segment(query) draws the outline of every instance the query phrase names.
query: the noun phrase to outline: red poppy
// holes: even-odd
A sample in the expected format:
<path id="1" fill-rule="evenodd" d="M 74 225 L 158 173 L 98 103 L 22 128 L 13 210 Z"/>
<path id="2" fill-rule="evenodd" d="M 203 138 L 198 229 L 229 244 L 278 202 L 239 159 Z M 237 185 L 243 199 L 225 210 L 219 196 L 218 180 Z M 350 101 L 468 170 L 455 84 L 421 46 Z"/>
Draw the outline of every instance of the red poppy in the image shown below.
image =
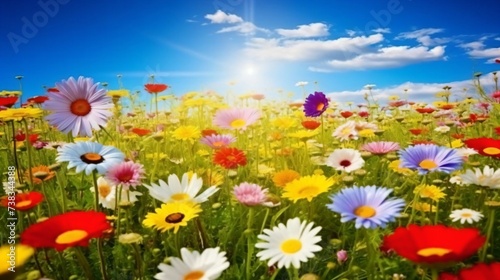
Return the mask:
<path id="1" fill-rule="evenodd" d="M 340 114 L 342 117 L 347 118 L 351 117 L 353 114 L 352 112 L 348 111 L 342 111 Z"/>
<path id="2" fill-rule="evenodd" d="M 30 134 L 29 137 L 29 142 L 32 144 L 39 140 L 38 139 L 39 135 L 37 134 Z M 27 136 L 23 133 L 18 133 L 20 134 L 15 135 L 15 140 L 18 141 L 25 141 L 26 137 Z"/>
<path id="3" fill-rule="evenodd" d="M 110 226 L 106 219 L 106 214 L 94 211 L 73 211 L 51 217 L 41 222 L 32 225 L 21 234 L 21 243 L 36 248 L 53 248 L 59 251 L 64 250 L 69 247 L 80 246 L 88 246 L 90 238 L 98 238 L 102 236 L 104 232 L 110 230 Z"/>
<path id="4" fill-rule="evenodd" d="M 393 234 L 385 237 L 383 243 L 383 247 L 394 250 L 399 255 L 415 263 L 431 265 L 446 265 L 461 261 L 471 256 L 479 250 L 483 245 L 486 239 L 481 235 L 479 230 L 475 228 L 461 228 L 461 229 L 449 227 L 442 225 L 428 225 L 420 226 L 411 224 L 407 227 L 398 227 Z"/>
<path id="5" fill-rule="evenodd" d="M 41 104 L 48 100 L 48 97 L 46 96 L 37 96 L 27 99 L 28 102 L 31 103 Z"/>
<path id="6" fill-rule="evenodd" d="M 302 123 L 301 123 L 304 128 L 309 130 L 313 130 L 317 128 L 321 125 L 321 122 L 319 122 L 315 120 L 304 120 L 306 121 L 302 121 Z"/>
<path id="7" fill-rule="evenodd" d="M 474 139 L 469 139 L 464 141 L 467 147 L 471 148 L 475 150 L 480 154 L 484 156 L 489 156 L 493 157 L 500 158 L 500 140 L 496 140 L 491 138 L 472 138 Z"/>
<path id="8" fill-rule="evenodd" d="M 143 136 L 147 135 L 151 133 L 151 130 L 139 128 L 132 128 L 131 131 L 139 136 Z"/>
<path id="9" fill-rule="evenodd" d="M 360 111 L 359 113 L 358 111 L 358 116 L 362 117 L 363 118 L 368 118 L 369 114 L 369 112 L 365 111 Z"/>
<path id="10" fill-rule="evenodd" d="M 407 102 L 402 100 L 397 100 L 399 101 L 392 101 L 388 103 L 389 106 L 394 107 L 399 107 L 407 104 Z"/>
<path id="11" fill-rule="evenodd" d="M 439 107 L 439 108 L 443 110 L 449 110 L 454 108 L 456 106 L 453 104 L 444 104 Z"/>
<path id="12" fill-rule="evenodd" d="M 165 91 L 168 87 L 168 85 L 164 84 L 146 84 L 144 89 L 150 93 L 156 94 Z"/>
<path id="13" fill-rule="evenodd" d="M 427 129 L 425 128 L 415 128 L 413 129 L 409 129 L 410 133 L 412 133 L 414 135 L 419 135 L 427 132 Z"/>
<path id="14" fill-rule="evenodd" d="M 6 97 L 0 97 L 0 106 L 6 107 L 10 108 L 11 107 L 17 102 L 18 98 L 18 96 L 8 96 Z"/>
<path id="15" fill-rule="evenodd" d="M 60 92 L 57 88 L 53 87 L 52 88 L 48 88 L 47 91 L 47 92 L 51 92 L 56 93 Z"/>
<path id="16" fill-rule="evenodd" d="M 7 207 L 11 207 L 19 211 L 26 211 L 31 209 L 40 203 L 44 199 L 43 194 L 35 191 L 25 193 L 19 193 L 15 195 L 14 200 L 9 200 L 10 197 L 4 196 L 0 198 L 0 205 Z"/>
<path id="17" fill-rule="evenodd" d="M 205 129 L 201 131 L 203 137 L 213 135 L 218 135 L 218 132 L 216 130 L 210 129 Z"/>
<path id="18" fill-rule="evenodd" d="M 230 148 L 226 147 L 218 150 L 215 154 L 213 160 L 214 163 L 219 165 L 227 169 L 233 169 L 239 167 L 237 166 L 242 166 L 246 165 L 247 161 L 246 156 L 244 152 L 236 148 Z"/>
<path id="19" fill-rule="evenodd" d="M 486 120 L 489 116 L 484 114 L 478 115 L 479 114 L 475 114 L 471 113 L 473 114 L 469 114 L 469 118 L 470 122 L 474 123 L 477 122 L 482 122 Z"/>
<path id="20" fill-rule="evenodd" d="M 426 108 L 417 108 L 416 111 L 422 114 L 429 114 L 434 112 L 435 110 L 432 108 L 428 108 L 428 107 Z"/>
<path id="21" fill-rule="evenodd" d="M 475 265 L 471 267 L 462 269 L 459 271 L 458 275 L 454 275 L 447 273 L 442 273 L 439 278 L 439 280 L 485 280 L 500 279 L 500 262 L 494 262 L 489 264 L 481 263 Z"/>

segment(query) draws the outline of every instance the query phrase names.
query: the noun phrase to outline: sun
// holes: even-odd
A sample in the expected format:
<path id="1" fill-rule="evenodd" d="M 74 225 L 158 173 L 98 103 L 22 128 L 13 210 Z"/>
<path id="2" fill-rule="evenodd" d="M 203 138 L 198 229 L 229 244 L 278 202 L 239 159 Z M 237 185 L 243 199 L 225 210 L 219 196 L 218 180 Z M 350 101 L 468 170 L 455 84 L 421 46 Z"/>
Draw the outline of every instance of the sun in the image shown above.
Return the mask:
<path id="1" fill-rule="evenodd" d="M 254 75 L 256 71 L 255 72 L 255 67 L 252 65 L 247 65 L 245 68 L 245 74 L 249 76 L 253 76 Z"/>

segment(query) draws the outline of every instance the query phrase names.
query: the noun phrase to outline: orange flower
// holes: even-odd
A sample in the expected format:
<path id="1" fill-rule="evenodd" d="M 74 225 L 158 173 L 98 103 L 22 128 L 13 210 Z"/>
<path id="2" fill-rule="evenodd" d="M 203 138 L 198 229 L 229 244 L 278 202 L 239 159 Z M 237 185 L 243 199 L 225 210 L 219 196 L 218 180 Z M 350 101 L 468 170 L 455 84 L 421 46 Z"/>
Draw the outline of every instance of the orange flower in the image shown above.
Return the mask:
<path id="1" fill-rule="evenodd" d="M 340 113 L 342 117 L 347 118 L 351 117 L 353 114 L 352 112 L 348 111 L 343 111 Z"/>
<path id="2" fill-rule="evenodd" d="M 412 129 L 409 129 L 410 133 L 412 133 L 414 135 L 418 135 L 423 134 L 427 132 L 427 129 L 425 128 L 416 128 Z"/>
<path id="3" fill-rule="evenodd" d="M 432 108 L 417 108 L 416 111 L 422 114 L 429 114 L 434 112 L 435 110 Z"/>
<path id="4" fill-rule="evenodd" d="M 214 163 L 219 165 L 227 169 L 233 169 L 239 167 L 237 166 L 242 166 L 246 165 L 247 161 L 246 156 L 244 152 L 236 148 L 229 148 L 225 147 L 227 148 L 222 148 L 217 151 L 214 156 L 213 161 Z"/>
<path id="5" fill-rule="evenodd" d="M 143 136 L 147 135 L 151 133 L 151 130 L 139 128 L 134 128 L 132 129 L 131 130 L 131 131 L 139 136 Z"/>
<path id="6" fill-rule="evenodd" d="M 4 207 L 11 207 L 19 211 L 26 211 L 31 209 L 40 203 L 44 199 L 43 194 L 35 191 L 25 193 L 20 193 L 16 194 L 14 200 L 9 200 L 10 197 L 4 196 L 0 198 L 0 204 Z"/>
<path id="7" fill-rule="evenodd" d="M 290 182 L 294 181 L 296 179 L 300 178 L 300 174 L 297 172 L 293 170 L 286 169 L 278 172 L 273 176 L 273 180 L 274 184 L 278 187 L 283 187 Z"/>
<path id="8" fill-rule="evenodd" d="M 201 131 L 203 137 L 205 136 L 209 136 L 214 134 L 217 135 L 218 135 L 217 131 L 212 129 L 205 129 Z"/>
<path id="9" fill-rule="evenodd" d="M 146 84 L 144 89 L 150 93 L 155 94 L 165 91 L 168 87 L 168 85 L 164 84 Z"/>
<path id="10" fill-rule="evenodd" d="M 44 182 L 51 179 L 55 176 L 55 172 L 51 171 L 47 166 L 42 165 L 40 166 L 32 167 L 31 172 L 33 179 L 33 183 L 36 184 L 41 184 L 43 179 Z M 30 176 L 30 172 L 27 170 L 24 175 L 25 179 L 25 180 L 29 181 Z"/>
<path id="11" fill-rule="evenodd" d="M 313 130 L 317 128 L 321 125 L 321 122 L 319 122 L 315 120 L 304 120 L 306 121 L 302 121 L 302 123 L 301 123 L 304 128 L 309 130 Z"/>

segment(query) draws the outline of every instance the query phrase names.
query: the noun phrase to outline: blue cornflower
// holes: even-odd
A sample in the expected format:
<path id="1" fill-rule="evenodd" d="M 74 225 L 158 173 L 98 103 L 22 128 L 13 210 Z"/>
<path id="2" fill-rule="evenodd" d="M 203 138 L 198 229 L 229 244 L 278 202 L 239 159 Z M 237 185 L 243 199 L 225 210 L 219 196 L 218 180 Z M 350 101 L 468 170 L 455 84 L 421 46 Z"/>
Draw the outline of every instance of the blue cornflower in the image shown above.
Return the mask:
<path id="1" fill-rule="evenodd" d="M 326 206 L 332 211 L 341 214 L 341 223 L 355 220 L 355 227 L 359 228 L 363 227 L 368 228 L 372 228 L 380 227 L 385 228 L 388 222 L 394 221 L 399 215 L 402 209 L 405 205 L 404 199 L 386 199 L 393 190 L 382 187 L 372 186 L 359 187 L 356 186 L 344 189 L 335 195 L 330 196 L 333 202 Z"/>
<path id="2" fill-rule="evenodd" d="M 401 160 L 400 167 L 418 170 L 419 174 L 427 174 L 428 172 L 439 171 L 449 173 L 458 169 L 461 168 L 463 161 L 462 157 L 458 154 L 456 150 L 450 148 L 433 145 L 421 144 L 406 148 L 405 150 L 400 151 L 400 158 Z"/>

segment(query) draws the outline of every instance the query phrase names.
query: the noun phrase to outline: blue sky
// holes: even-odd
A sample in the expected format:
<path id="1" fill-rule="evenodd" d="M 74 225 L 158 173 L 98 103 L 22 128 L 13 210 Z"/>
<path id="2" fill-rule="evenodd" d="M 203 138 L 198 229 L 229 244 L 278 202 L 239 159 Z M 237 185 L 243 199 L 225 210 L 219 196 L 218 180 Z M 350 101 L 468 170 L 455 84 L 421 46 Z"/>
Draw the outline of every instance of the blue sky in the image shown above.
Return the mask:
<path id="1" fill-rule="evenodd" d="M 374 94 L 382 100 L 392 93 L 401 93 L 406 87 L 415 99 L 424 99 L 447 84 L 452 85 L 459 95 L 464 87 L 471 88 L 471 78 L 475 72 L 489 73 L 500 68 L 493 60 L 500 57 L 500 31 L 496 22 L 498 1 L 440 1 L 406 0 L 363 1 L 301 0 L 296 1 L 278 0 L 171 0 L 129 1 L 27 0 L 5 0 L 0 2 L 0 90 L 15 90 L 20 87 L 15 75 L 24 75 L 23 86 L 25 97 L 43 94 L 43 86 L 52 86 L 57 82 L 72 76 L 93 77 L 96 81 L 109 83 L 109 88 L 118 88 L 117 75 L 121 73 L 123 86 L 130 90 L 142 90 L 152 73 L 156 76 L 155 81 L 171 85 L 170 93 L 180 95 L 186 92 L 214 90 L 222 94 L 230 90 L 237 94 L 259 92 L 276 99 L 282 93 L 293 93 L 295 99 L 302 96 L 302 88 L 295 85 L 300 81 L 306 81 L 305 92 L 322 91 L 341 101 L 360 98 L 366 84 L 376 84 Z M 485 74 L 484 83 L 492 87 L 491 76 Z"/>

